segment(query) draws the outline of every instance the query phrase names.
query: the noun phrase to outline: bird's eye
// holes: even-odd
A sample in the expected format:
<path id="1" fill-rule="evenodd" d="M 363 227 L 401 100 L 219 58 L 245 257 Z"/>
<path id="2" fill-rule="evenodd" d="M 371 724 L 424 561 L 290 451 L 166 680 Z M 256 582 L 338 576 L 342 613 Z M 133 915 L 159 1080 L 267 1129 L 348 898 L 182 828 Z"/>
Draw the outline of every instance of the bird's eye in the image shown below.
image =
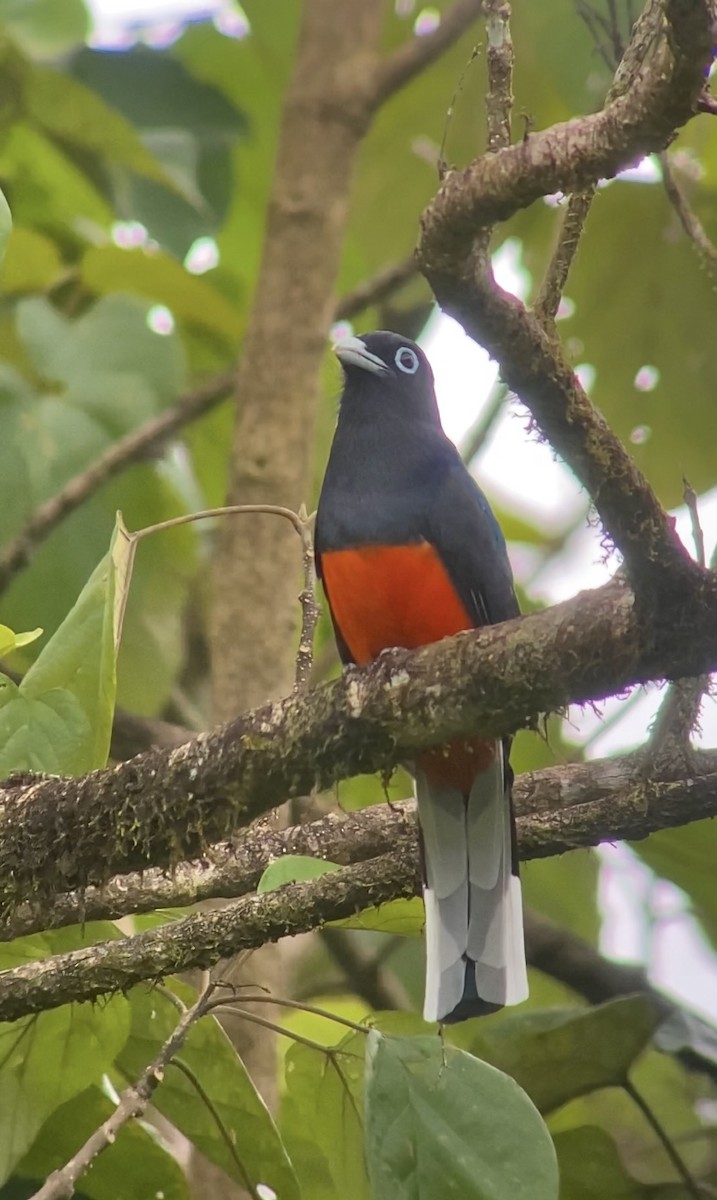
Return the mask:
<path id="1" fill-rule="evenodd" d="M 407 374 L 411 375 L 415 374 L 419 366 L 419 360 L 417 354 L 409 347 L 403 346 L 396 352 L 394 361 L 399 370 Z"/>

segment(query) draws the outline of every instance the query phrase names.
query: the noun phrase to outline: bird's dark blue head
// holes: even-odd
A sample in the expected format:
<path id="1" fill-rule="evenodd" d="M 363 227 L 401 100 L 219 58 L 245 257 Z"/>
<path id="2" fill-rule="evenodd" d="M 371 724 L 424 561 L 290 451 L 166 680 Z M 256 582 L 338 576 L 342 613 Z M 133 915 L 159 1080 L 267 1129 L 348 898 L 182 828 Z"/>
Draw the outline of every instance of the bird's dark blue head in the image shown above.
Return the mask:
<path id="1" fill-rule="evenodd" d="M 333 348 L 344 370 L 345 382 L 341 399 L 342 415 L 347 409 L 364 410 L 363 415 L 368 418 L 371 409 L 374 420 L 385 409 L 388 415 L 394 409 L 398 415 L 441 425 L 435 396 L 433 374 L 426 356 L 417 344 L 409 339 L 388 331 L 376 331 L 359 337 L 353 336 L 341 340 Z"/>

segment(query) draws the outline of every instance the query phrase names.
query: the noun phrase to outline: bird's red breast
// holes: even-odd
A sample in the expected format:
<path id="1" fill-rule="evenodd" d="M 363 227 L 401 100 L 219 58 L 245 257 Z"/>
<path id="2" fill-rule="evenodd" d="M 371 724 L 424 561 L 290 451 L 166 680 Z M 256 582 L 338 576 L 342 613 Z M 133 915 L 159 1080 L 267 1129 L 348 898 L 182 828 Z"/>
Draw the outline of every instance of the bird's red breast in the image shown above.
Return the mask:
<path id="1" fill-rule="evenodd" d="M 405 545 L 374 545 L 324 552 L 321 559 L 322 577 L 334 621 L 356 664 L 364 666 L 389 647 L 412 649 L 432 643 L 474 626 L 437 552 L 430 543 L 424 541 Z M 420 757 L 418 763 L 435 785 L 454 787 L 467 794 L 477 773 L 487 767 L 495 754 L 495 743 L 473 739 L 441 747 Z"/>

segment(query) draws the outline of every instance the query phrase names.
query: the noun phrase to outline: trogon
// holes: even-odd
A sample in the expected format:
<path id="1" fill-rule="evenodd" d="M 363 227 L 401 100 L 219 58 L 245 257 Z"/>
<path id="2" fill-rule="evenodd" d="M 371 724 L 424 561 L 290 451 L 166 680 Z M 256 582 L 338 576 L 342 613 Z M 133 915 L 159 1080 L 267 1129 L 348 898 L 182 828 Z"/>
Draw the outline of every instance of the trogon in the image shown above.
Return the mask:
<path id="1" fill-rule="evenodd" d="M 513 618 L 519 613 L 504 538 L 487 501 L 441 426 L 430 365 L 417 344 L 393 333 L 383 331 L 343 339 L 334 348 L 345 374 L 337 425 L 319 501 L 316 523 L 316 558 L 342 662 L 366 665 L 388 647 L 416 648 L 464 630 Z M 426 977 L 424 1015 L 427 1020 L 456 1021 L 524 1000 L 527 989 L 521 898 L 510 797 L 509 742 L 472 736 L 418 756 L 411 766 L 415 781 L 423 851 L 426 924 Z"/>

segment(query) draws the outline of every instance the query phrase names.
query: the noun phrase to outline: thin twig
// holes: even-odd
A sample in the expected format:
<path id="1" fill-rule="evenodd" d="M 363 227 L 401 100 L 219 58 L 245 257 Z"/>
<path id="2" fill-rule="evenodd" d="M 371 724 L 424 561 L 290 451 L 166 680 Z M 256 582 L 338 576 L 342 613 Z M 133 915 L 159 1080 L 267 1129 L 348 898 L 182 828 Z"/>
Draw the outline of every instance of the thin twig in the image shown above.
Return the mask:
<path id="1" fill-rule="evenodd" d="M 225 1002 L 216 1006 L 214 1010 L 217 1015 L 230 1016 L 237 1018 L 241 1018 L 261 1027 L 286 1037 L 291 1040 L 321 1053 L 329 1053 L 327 1047 L 320 1043 L 259 1015 L 240 1008 Z"/>
<path id="2" fill-rule="evenodd" d="M 410 38 L 381 63 L 377 71 L 371 101 L 371 108 L 377 108 L 439 58 L 442 53 L 458 40 L 481 14 L 483 0 L 455 0 L 454 4 L 441 14 L 440 23 L 432 33 Z"/>
<path id="3" fill-rule="evenodd" d="M 175 1057 L 169 1064 L 180 1071 L 187 1079 L 207 1109 L 236 1167 L 242 1178 L 243 1186 L 254 1200 L 261 1200 L 237 1152 L 235 1141 L 227 1129 L 214 1103 L 194 1071 L 182 1059 Z"/>
<path id="4" fill-rule="evenodd" d="M 185 514 L 154 524 L 145 527 L 132 533 L 132 537 L 138 540 L 143 539 L 153 534 L 202 520 L 235 515 L 277 515 L 287 520 L 291 523 L 298 534 L 302 537 L 302 521 L 298 514 L 291 509 L 279 505 L 261 504 L 238 504 L 224 506 Z"/>
<path id="5" fill-rule="evenodd" d="M 699 565 L 704 568 L 706 567 L 706 557 L 704 533 L 701 524 L 699 513 L 697 494 L 687 479 L 683 477 L 683 499 L 690 516 L 696 559 Z"/>
<path id="6" fill-rule="evenodd" d="M 683 1182 L 688 1193 L 696 1200 L 702 1200 L 702 1194 L 699 1185 L 692 1175 L 683 1159 L 677 1150 L 669 1135 L 646 1100 L 630 1079 L 626 1078 L 623 1083 L 622 1087 L 641 1112 L 662 1145 L 676 1172 Z"/>
<path id="7" fill-rule="evenodd" d="M 71 479 L 52 497 L 38 507 L 21 530 L 0 555 L 0 592 L 4 591 L 13 577 L 28 563 L 35 550 L 64 519 L 84 503 L 111 479 L 135 462 L 143 458 L 184 425 L 204 414 L 231 392 L 234 381 L 234 372 L 224 372 L 189 392 L 174 405 L 115 442 L 88 467 Z"/>
<path id="8" fill-rule="evenodd" d="M 350 931 L 339 929 L 322 929 L 321 937 L 332 958 L 339 967 L 352 990 L 361 997 L 375 1010 L 411 1010 L 411 1004 L 407 992 L 395 974 L 378 963 L 375 951 L 366 951 Z"/>
<path id="9" fill-rule="evenodd" d="M 666 152 L 662 152 L 659 157 L 665 191 L 686 233 L 713 282 L 717 284 L 717 249 L 708 236 L 701 222 L 692 209 Z"/>
<path id="10" fill-rule="evenodd" d="M 218 999 L 210 1006 L 211 1010 L 224 1006 L 235 1004 L 262 1003 L 303 1012 L 332 1021 L 356 1032 L 365 1034 L 369 1031 L 367 1026 L 346 1018 L 322 1008 L 299 1000 L 265 994 L 236 995 Z M 236 991 L 235 985 L 230 983 L 225 985 L 218 981 L 218 986 L 225 986 L 231 990 Z"/>
<path id="11" fill-rule="evenodd" d="M 71 1197 L 74 1193 L 77 1180 L 89 1168 L 96 1157 L 114 1143 L 119 1131 L 131 1118 L 143 1115 L 158 1085 L 162 1082 L 166 1068 L 183 1045 L 193 1025 L 205 1014 L 210 999 L 214 991 L 214 985 L 210 984 L 201 994 L 194 1005 L 185 1012 L 153 1061 L 142 1073 L 136 1082 L 123 1092 L 113 1113 L 88 1139 L 72 1158 L 62 1167 L 52 1173 L 41 1188 L 32 1196 L 30 1200 L 60 1200 Z"/>
<path id="12" fill-rule="evenodd" d="M 536 313 L 541 320 L 554 321 L 570 269 L 575 257 L 588 213 L 596 192 L 596 185 L 583 191 L 572 193 L 568 198 L 556 245 L 546 272 L 534 306 Z"/>
<path id="13" fill-rule="evenodd" d="M 651 774 L 658 773 L 662 762 L 680 755 L 688 769 L 692 758 L 691 735 L 697 726 L 704 698 L 710 686 L 711 676 L 707 673 L 692 677 L 678 679 L 669 684 L 653 724 L 649 739 L 645 747 L 644 770 Z M 698 497 L 688 481 L 683 479 L 683 497 L 690 516 L 697 560 L 702 569 L 706 566 L 705 541 L 698 510 Z M 717 547 L 714 562 L 710 565 L 717 566 Z"/>
<path id="14" fill-rule="evenodd" d="M 334 315 L 334 321 L 350 319 L 365 309 L 391 296 L 406 283 L 418 274 L 418 267 L 414 255 L 412 254 L 400 263 L 382 268 L 373 276 L 358 285 L 339 300 Z"/>
<path id="15" fill-rule="evenodd" d="M 484 0 L 483 9 L 486 23 L 488 87 L 486 99 L 487 131 L 487 148 L 490 153 L 511 145 L 511 114 L 513 102 L 512 84 L 513 64 L 513 50 L 510 28 L 511 7 L 507 0 Z"/>
<path id="16" fill-rule="evenodd" d="M 296 656 L 294 692 L 305 690 L 309 686 L 313 664 L 313 653 L 315 629 L 320 616 L 320 611 L 316 598 L 316 571 L 312 531 L 313 517 L 308 514 L 303 503 L 297 515 L 300 523 L 300 534 L 302 545 L 302 557 L 304 577 L 304 585 L 299 597 L 302 613 L 301 631 Z"/>
<path id="17" fill-rule="evenodd" d="M 495 425 L 503 410 L 509 395 L 509 390 L 501 380 L 497 380 L 490 392 L 486 403 L 478 418 L 465 434 L 460 447 L 464 462 L 470 467 L 485 445 Z"/>

